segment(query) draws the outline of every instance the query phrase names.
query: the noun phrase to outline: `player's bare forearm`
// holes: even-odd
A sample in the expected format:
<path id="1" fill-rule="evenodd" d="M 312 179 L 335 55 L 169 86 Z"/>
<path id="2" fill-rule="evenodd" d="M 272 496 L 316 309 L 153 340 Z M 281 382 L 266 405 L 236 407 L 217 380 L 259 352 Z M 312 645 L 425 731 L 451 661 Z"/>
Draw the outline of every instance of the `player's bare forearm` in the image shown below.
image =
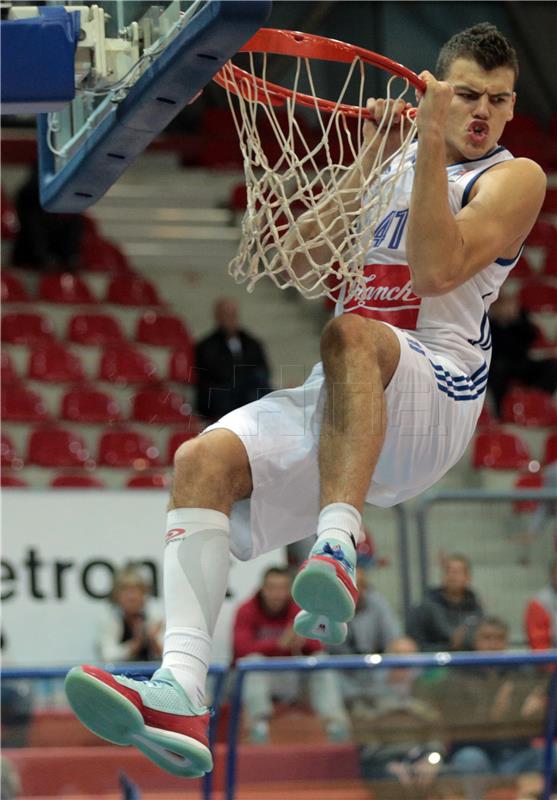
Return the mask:
<path id="1" fill-rule="evenodd" d="M 449 291 L 461 269 L 464 255 L 462 238 L 455 218 L 450 209 L 445 157 L 445 147 L 442 131 L 429 131 L 419 138 L 414 181 L 409 214 L 406 248 L 414 292 L 420 296 L 442 294 Z"/>

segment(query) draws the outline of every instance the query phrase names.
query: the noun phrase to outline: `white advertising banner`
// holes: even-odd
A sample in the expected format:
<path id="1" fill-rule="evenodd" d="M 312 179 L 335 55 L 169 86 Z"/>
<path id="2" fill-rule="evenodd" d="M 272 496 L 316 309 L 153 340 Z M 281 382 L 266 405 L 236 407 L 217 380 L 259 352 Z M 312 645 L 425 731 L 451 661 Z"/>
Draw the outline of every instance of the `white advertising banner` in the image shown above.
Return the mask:
<path id="1" fill-rule="evenodd" d="M 141 564 L 153 583 L 162 608 L 162 567 L 164 530 L 167 496 L 165 492 L 132 490 L 107 492 L 71 490 L 42 491 L 2 490 L 2 552 L 1 571 L 2 631 L 4 642 L 4 664 L 12 666 L 41 666 L 80 663 L 99 659 L 95 649 L 96 632 L 111 588 L 114 572 L 132 562 Z M 256 591 L 266 567 L 285 564 L 284 552 L 278 550 L 249 562 L 240 562 L 232 557 L 228 593 L 215 633 L 213 662 L 228 662 L 230 654 L 231 627 L 235 608 Z"/>

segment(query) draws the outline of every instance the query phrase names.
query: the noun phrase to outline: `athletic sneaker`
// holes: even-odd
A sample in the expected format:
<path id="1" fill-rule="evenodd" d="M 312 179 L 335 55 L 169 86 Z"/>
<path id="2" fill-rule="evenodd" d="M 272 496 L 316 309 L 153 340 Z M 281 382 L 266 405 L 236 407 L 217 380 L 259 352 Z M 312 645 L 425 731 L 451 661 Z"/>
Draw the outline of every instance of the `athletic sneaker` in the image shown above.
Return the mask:
<path id="1" fill-rule="evenodd" d="M 319 639 L 327 644 L 341 644 L 346 637 L 347 629 L 346 623 L 354 616 L 358 593 L 355 580 L 355 552 L 353 557 L 344 543 L 331 538 L 323 542 L 319 540 L 313 547 L 308 559 L 303 563 L 293 583 L 292 594 L 295 601 L 302 609 L 295 619 L 294 626 L 296 632 L 305 637 Z"/>
<path id="2" fill-rule="evenodd" d="M 95 734 L 117 745 L 133 745 L 164 770 L 183 777 L 200 777 L 213 768 L 213 762 L 208 743 L 207 733 L 210 711 L 206 708 L 194 708 L 187 695 L 168 669 L 159 669 L 150 680 L 137 680 L 112 674 L 93 666 L 74 667 L 65 678 L 65 690 L 70 705 L 81 722 Z"/>

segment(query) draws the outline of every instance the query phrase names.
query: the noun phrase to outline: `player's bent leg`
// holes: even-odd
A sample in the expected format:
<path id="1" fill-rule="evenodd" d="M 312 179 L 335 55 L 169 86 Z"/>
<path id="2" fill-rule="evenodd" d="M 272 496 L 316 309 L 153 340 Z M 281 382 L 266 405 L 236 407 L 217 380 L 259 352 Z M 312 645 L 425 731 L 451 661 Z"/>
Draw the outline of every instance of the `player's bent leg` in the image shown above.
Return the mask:
<path id="1" fill-rule="evenodd" d="M 205 705 L 205 685 L 210 659 L 212 636 L 227 587 L 229 562 L 229 515 L 232 504 L 251 493 L 251 476 L 248 459 L 240 440 L 232 433 L 220 430 L 208 433 L 182 446 L 175 457 L 175 475 L 165 537 L 164 588 L 166 618 L 163 663 L 148 682 L 114 675 L 93 667 L 80 667 L 71 671 L 66 678 L 66 690 L 69 702 L 79 719 L 94 733 L 116 744 L 134 745 L 159 766 L 172 773 L 186 777 L 197 777 L 213 769 L 207 734 L 209 711 Z"/>
<path id="2" fill-rule="evenodd" d="M 396 369 L 401 354 L 397 336 L 387 325 L 353 315 L 345 315 L 331 321 L 325 329 L 322 338 L 322 357 L 326 380 L 326 400 L 320 438 L 319 459 L 321 510 L 317 531 L 318 539 L 293 583 L 293 597 L 303 610 L 296 618 L 295 629 L 299 634 L 320 639 L 329 644 L 337 644 L 346 637 L 346 623 L 353 617 L 358 595 L 355 578 L 356 546 L 361 536 L 361 514 L 369 484 L 383 445 L 386 423 L 384 391 Z"/>

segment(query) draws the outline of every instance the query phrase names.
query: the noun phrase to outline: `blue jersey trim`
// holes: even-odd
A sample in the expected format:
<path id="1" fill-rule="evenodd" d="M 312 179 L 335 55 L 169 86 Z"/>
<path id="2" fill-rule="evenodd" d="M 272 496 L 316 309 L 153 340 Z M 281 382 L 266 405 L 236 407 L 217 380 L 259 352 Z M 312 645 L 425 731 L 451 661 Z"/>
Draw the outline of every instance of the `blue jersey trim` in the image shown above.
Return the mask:
<path id="1" fill-rule="evenodd" d="M 472 164 L 474 163 L 483 161 L 501 152 L 506 151 L 510 153 L 506 147 L 500 145 L 485 155 L 477 159 L 470 160 L 466 160 L 462 162 L 456 162 L 449 165 L 448 164 L 449 168 L 455 166 Z"/>
<path id="2" fill-rule="evenodd" d="M 461 202 L 461 208 L 463 208 L 467 205 L 470 193 L 477 180 L 484 174 L 493 167 L 497 166 L 502 162 L 498 162 L 495 164 L 493 164 L 487 167 L 473 177 L 466 186 L 464 190 Z"/>
<path id="3" fill-rule="evenodd" d="M 514 266 L 521 256 L 524 249 L 524 243 L 520 248 L 517 254 L 514 258 L 508 259 L 499 258 L 495 259 L 495 263 L 506 267 L 510 266 Z"/>

